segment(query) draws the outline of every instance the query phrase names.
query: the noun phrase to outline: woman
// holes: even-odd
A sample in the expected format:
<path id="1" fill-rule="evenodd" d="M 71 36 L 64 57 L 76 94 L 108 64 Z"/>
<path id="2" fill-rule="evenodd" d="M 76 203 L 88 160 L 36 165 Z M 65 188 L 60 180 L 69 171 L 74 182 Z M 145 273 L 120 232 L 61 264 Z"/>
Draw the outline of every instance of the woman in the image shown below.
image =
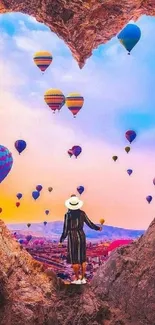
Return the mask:
<path id="1" fill-rule="evenodd" d="M 77 195 L 73 195 L 65 202 L 65 206 L 68 208 L 68 212 L 65 215 L 64 225 L 63 230 L 62 236 L 61 236 L 59 245 L 64 241 L 67 236 L 68 236 L 68 256 L 67 261 L 68 263 L 72 264 L 75 275 L 75 280 L 71 283 L 78 284 L 85 284 L 86 282 L 85 276 L 86 268 L 86 239 L 85 234 L 83 230 L 84 224 L 85 223 L 92 229 L 101 231 L 103 227 L 100 227 L 91 222 L 87 216 L 84 211 L 80 210 L 80 209 L 83 205 L 83 201 L 79 200 L 76 196 Z M 80 267 L 81 265 L 82 277 L 80 280 L 79 273 Z"/>

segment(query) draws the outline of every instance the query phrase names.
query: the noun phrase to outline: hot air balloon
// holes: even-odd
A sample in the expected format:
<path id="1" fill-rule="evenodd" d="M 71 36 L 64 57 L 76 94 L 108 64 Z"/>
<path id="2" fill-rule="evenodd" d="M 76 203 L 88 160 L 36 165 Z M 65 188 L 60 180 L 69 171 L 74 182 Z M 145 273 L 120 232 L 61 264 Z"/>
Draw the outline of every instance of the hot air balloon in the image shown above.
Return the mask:
<path id="1" fill-rule="evenodd" d="M 73 155 L 73 150 L 71 149 L 68 150 L 68 154 L 71 158 Z"/>
<path id="2" fill-rule="evenodd" d="M 100 224 L 102 225 L 106 222 L 105 221 L 102 217 L 100 220 Z"/>
<path id="3" fill-rule="evenodd" d="M 47 222 L 45 221 L 43 222 L 46 227 L 47 223 Z"/>
<path id="4" fill-rule="evenodd" d="M 32 239 L 32 235 L 28 235 L 27 234 L 26 239 L 28 242 Z"/>
<path id="5" fill-rule="evenodd" d="M 45 214 L 48 215 L 49 214 L 49 210 L 45 210 Z"/>
<path id="6" fill-rule="evenodd" d="M 51 192 L 53 191 L 53 188 L 52 187 L 48 187 L 48 191 Z"/>
<path id="7" fill-rule="evenodd" d="M 9 150 L 5 147 L 1 145 L 0 146 L 0 183 L 4 180 L 10 171 L 12 167 L 13 163 L 13 160 L 12 155 Z"/>
<path id="8" fill-rule="evenodd" d="M 84 191 L 84 187 L 82 186 L 78 186 L 77 189 L 78 193 L 81 195 Z"/>
<path id="9" fill-rule="evenodd" d="M 72 149 L 73 153 L 76 158 L 79 156 L 82 151 L 82 148 L 79 146 L 74 146 Z"/>
<path id="10" fill-rule="evenodd" d="M 20 239 L 17 241 L 21 244 L 25 243 L 24 242 L 24 239 Z"/>
<path id="11" fill-rule="evenodd" d="M 115 161 L 117 161 L 118 157 L 119 156 L 114 156 L 111 158 Z"/>
<path id="12" fill-rule="evenodd" d="M 37 67 L 43 72 L 47 69 L 52 62 L 53 58 L 51 53 L 47 51 L 39 51 L 34 54 L 33 60 Z"/>
<path id="13" fill-rule="evenodd" d="M 125 150 L 128 154 L 131 149 L 129 146 L 128 146 L 126 148 L 125 146 Z"/>
<path id="14" fill-rule="evenodd" d="M 20 202 L 16 202 L 16 207 L 19 207 L 20 206 Z"/>
<path id="15" fill-rule="evenodd" d="M 77 114 L 80 110 L 82 107 L 84 102 L 84 98 L 78 93 L 70 93 L 66 98 L 65 102 L 66 104 L 66 105 L 73 115 L 74 117 L 75 118 Z"/>
<path id="16" fill-rule="evenodd" d="M 43 188 L 42 185 L 38 185 L 37 184 L 36 189 L 39 193 L 42 189 Z"/>
<path id="17" fill-rule="evenodd" d="M 22 194 L 20 193 L 19 193 L 15 196 L 20 200 L 22 198 Z"/>
<path id="18" fill-rule="evenodd" d="M 131 51 L 138 42 L 140 39 L 141 35 L 141 31 L 139 27 L 137 25 L 133 24 L 127 24 L 124 29 L 117 35 L 119 36 L 117 36 L 120 42 L 125 48 L 128 52 L 129 55 Z"/>
<path id="19" fill-rule="evenodd" d="M 129 176 L 131 175 L 133 171 L 131 170 L 133 169 L 128 169 L 127 172 Z"/>
<path id="20" fill-rule="evenodd" d="M 151 197 L 150 195 L 146 197 L 147 203 L 148 201 L 149 205 L 152 200 L 152 195 Z"/>
<path id="21" fill-rule="evenodd" d="M 136 137 L 136 132 L 132 130 L 128 130 L 125 134 L 126 139 L 131 143 Z"/>
<path id="22" fill-rule="evenodd" d="M 31 223 L 27 223 L 27 224 L 28 229 L 31 225 Z"/>
<path id="23" fill-rule="evenodd" d="M 3 210 L 1 209 L 3 208 L 0 208 L 0 212 L 1 214 Z"/>
<path id="24" fill-rule="evenodd" d="M 52 109 L 52 110 L 54 114 L 57 109 L 59 111 L 65 103 L 65 97 L 62 92 L 58 89 L 50 89 L 46 91 L 44 95 L 44 99 L 47 105 Z"/>
<path id="25" fill-rule="evenodd" d="M 155 185 L 155 177 L 153 180 L 153 184 Z"/>
<path id="26" fill-rule="evenodd" d="M 33 191 L 32 194 L 33 199 L 36 200 L 39 198 L 40 194 L 40 192 L 38 191 Z"/>
<path id="27" fill-rule="evenodd" d="M 21 154 L 25 149 L 27 145 L 25 141 L 23 140 L 17 140 L 15 143 L 15 147 L 19 154 Z"/>

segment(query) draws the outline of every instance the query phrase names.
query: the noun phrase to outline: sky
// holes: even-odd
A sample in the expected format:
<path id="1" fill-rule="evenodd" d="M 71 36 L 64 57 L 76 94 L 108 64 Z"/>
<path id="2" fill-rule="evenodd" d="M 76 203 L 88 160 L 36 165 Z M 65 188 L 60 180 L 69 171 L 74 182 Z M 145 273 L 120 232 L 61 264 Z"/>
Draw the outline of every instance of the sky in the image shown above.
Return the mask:
<path id="1" fill-rule="evenodd" d="M 6 146 L 12 153 L 14 161 L 12 169 L 8 176 L 0 185 L 0 205 L 3 210 L 1 217 L 6 223 L 35 222 L 63 220 L 66 209 L 64 203 L 73 193 L 77 194 L 76 187 L 83 184 L 85 191 L 80 198 L 85 202 L 83 208 L 91 220 L 98 223 L 100 218 L 105 218 L 106 224 L 121 227 L 135 229 L 146 229 L 155 216 L 155 187 L 152 181 L 155 176 L 155 93 L 154 89 L 155 81 L 155 21 L 153 17 L 142 16 L 136 23 L 141 29 L 142 37 L 129 56 L 116 37 L 112 38 L 109 42 L 96 48 L 82 70 L 80 70 L 67 45 L 45 25 L 39 23 L 32 17 L 18 13 L 0 14 L 0 130 L 1 138 L 0 144 Z M 59 88 L 65 96 L 72 92 L 79 92 L 85 99 L 83 107 L 75 120 L 66 106 L 62 108 L 61 112 L 54 115 L 44 101 L 44 92 L 50 88 Z M 53 62 L 43 75 L 33 62 L 33 54 L 39 50 L 51 51 L 53 58 Z M 137 139 L 132 143 L 130 154 L 126 153 L 124 149 L 128 144 L 124 133 L 131 128 L 137 132 Z M 68 157 L 67 152 L 73 145 L 80 145 L 83 150 L 78 159 Z M 19 156 L 14 147 L 14 142 L 19 139 L 24 139 L 27 143 L 27 149 Z M 42 184 L 43 188 L 40 198 L 35 202 L 32 198 L 32 192 L 38 184 Z M 16 207 L 17 200 L 16 195 L 19 191 L 23 194 L 20 207 Z M 146 202 L 146 198 L 147 194 L 154 197 L 150 205 Z M 126 172 L 128 168 L 133 169 L 133 173 L 130 177 Z M 47 191 L 48 185 L 53 187 L 52 194 Z M 117 155 L 118 159 L 115 163 L 112 159 L 112 155 Z M 50 210 L 50 215 L 45 217 L 46 208 Z"/>

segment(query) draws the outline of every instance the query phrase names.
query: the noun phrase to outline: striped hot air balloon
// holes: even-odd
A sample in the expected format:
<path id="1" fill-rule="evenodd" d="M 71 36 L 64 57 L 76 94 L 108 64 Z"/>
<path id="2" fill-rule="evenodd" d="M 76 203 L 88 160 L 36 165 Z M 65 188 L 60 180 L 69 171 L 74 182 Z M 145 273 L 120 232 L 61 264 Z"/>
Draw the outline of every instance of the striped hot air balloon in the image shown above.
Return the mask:
<path id="1" fill-rule="evenodd" d="M 80 110 L 82 107 L 84 102 L 84 98 L 78 93 L 71 93 L 66 97 L 66 101 L 65 101 L 68 108 L 70 110 L 74 117 L 75 118 L 77 114 Z"/>
<path id="2" fill-rule="evenodd" d="M 50 52 L 46 51 L 39 51 L 34 54 L 33 60 L 37 67 L 43 72 L 47 69 L 53 60 L 52 54 Z"/>
<path id="3" fill-rule="evenodd" d="M 56 110 L 60 111 L 60 110 L 65 103 L 65 97 L 62 92 L 58 89 L 50 89 L 46 91 L 44 95 L 44 99 L 47 105 L 52 109 L 52 110 L 54 114 Z"/>

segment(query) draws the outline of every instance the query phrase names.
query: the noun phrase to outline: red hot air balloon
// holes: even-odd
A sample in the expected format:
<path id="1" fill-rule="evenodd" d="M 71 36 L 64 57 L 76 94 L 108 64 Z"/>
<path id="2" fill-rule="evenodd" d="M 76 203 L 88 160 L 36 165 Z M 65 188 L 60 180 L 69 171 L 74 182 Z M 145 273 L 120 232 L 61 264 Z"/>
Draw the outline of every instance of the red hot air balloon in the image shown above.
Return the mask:
<path id="1" fill-rule="evenodd" d="M 73 155 L 73 150 L 71 149 L 68 150 L 68 154 L 70 157 L 70 159 Z"/>
<path id="2" fill-rule="evenodd" d="M 16 202 L 16 207 L 19 207 L 20 206 L 20 202 Z"/>

